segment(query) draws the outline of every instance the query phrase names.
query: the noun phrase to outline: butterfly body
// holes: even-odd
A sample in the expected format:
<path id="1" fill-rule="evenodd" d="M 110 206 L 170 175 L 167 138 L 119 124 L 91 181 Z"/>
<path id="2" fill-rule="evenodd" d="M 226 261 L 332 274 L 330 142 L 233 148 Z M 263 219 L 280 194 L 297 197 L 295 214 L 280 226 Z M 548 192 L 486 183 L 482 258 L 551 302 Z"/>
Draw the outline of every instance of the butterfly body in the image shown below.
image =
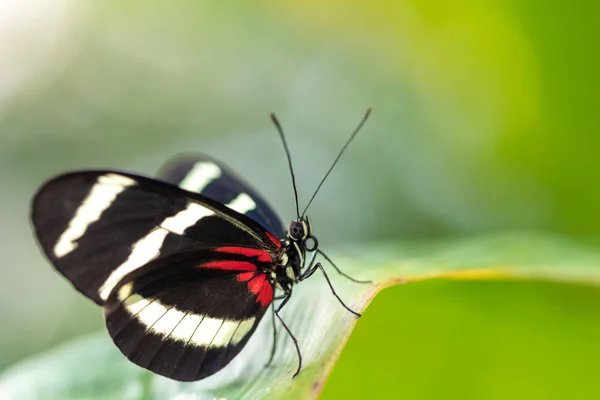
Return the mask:
<path id="1" fill-rule="evenodd" d="M 202 379 L 221 369 L 242 349 L 279 291 L 288 298 L 295 284 L 300 282 L 305 267 L 307 238 L 312 235 L 307 217 L 291 222 L 287 233 L 277 216 L 255 190 L 221 164 L 203 155 L 178 160 L 164 171 L 161 180 L 115 171 L 84 171 L 69 173 L 50 180 L 36 193 L 32 208 L 32 220 L 37 238 L 48 259 L 80 292 L 104 308 L 107 328 L 118 348 L 134 363 L 170 378 L 186 381 Z M 278 237 L 256 220 L 272 225 L 282 237 Z M 197 186 L 185 188 L 174 186 L 185 182 L 195 181 Z M 188 177 L 196 173 L 195 180 Z"/>

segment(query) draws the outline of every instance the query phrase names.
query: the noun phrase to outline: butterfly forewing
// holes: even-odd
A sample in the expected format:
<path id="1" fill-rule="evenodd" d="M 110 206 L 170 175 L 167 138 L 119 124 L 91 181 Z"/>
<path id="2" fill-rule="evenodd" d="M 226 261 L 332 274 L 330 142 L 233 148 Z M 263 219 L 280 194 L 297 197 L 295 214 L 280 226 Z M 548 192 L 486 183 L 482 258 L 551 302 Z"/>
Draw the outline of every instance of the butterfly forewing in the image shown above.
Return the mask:
<path id="1" fill-rule="evenodd" d="M 215 373 L 234 358 L 247 342 L 273 298 L 273 290 L 264 273 L 251 260 L 257 259 L 238 256 L 231 257 L 229 251 L 193 252 L 149 263 L 149 268 L 153 272 L 141 274 L 137 271 L 126 277 L 111 295 L 105 307 L 107 327 L 116 345 L 133 362 L 156 373 L 182 381 L 198 380 Z"/>
<path id="2" fill-rule="evenodd" d="M 255 220 L 277 237 L 283 237 L 285 233 L 283 224 L 277 214 L 261 195 L 246 181 L 223 164 L 205 155 L 188 155 L 177 157 L 167 163 L 159 173 L 159 178 L 179 186 L 189 191 L 199 193 Z"/>
<path id="3" fill-rule="evenodd" d="M 130 174 L 108 171 L 85 171 L 63 175 L 46 183 L 35 196 L 33 203 L 32 220 L 37 237 L 46 255 L 56 268 L 81 292 L 99 304 L 103 304 L 117 284 L 127 275 L 152 261 L 191 250 L 208 249 L 227 246 L 273 250 L 280 246 L 279 241 L 253 220 L 203 196 L 184 191 L 170 184 Z"/>

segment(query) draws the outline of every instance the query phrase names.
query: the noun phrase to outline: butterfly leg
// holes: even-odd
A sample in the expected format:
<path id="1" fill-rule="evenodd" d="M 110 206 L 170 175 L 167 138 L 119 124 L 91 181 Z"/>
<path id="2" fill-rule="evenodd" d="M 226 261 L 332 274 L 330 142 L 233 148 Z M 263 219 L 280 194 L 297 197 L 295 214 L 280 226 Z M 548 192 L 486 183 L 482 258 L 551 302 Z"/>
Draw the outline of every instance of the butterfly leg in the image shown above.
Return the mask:
<path id="1" fill-rule="evenodd" d="M 275 316 L 275 309 L 274 302 L 272 302 L 271 305 L 272 314 L 273 336 L 273 342 L 270 356 L 268 361 L 266 365 L 266 367 L 270 366 L 274 358 L 274 357 L 276 350 L 277 338 L 277 334 Z"/>
<path id="2" fill-rule="evenodd" d="M 316 252 L 325 258 L 333 267 L 339 274 L 356 283 L 366 284 L 371 283 L 373 282 L 369 280 L 359 280 L 355 279 L 341 271 L 333 262 L 322 250 L 318 249 L 317 248 Z"/>
<path id="3" fill-rule="evenodd" d="M 274 357 L 276 350 L 277 338 L 277 334 L 275 316 L 275 306 L 273 301 L 271 304 L 272 313 L 273 335 L 273 343 L 271 353 L 268 361 L 266 365 L 266 367 L 270 366 L 274 358 Z M 286 298 L 287 297 L 284 293 L 284 295 L 276 296 L 272 299 L 277 300 L 281 300 Z"/>
<path id="4" fill-rule="evenodd" d="M 291 289 L 286 295 L 285 299 L 281 303 L 274 312 L 275 316 L 277 317 L 284 328 L 292 340 L 295 346 L 298 356 L 299 361 L 297 369 L 293 376 L 294 379 L 299 373 L 302 367 L 302 357 L 300 349 L 297 340 L 283 320 L 279 314 L 279 312 L 288 301 L 291 296 Z"/>
<path id="5" fill-rule="evenodd" d="M 304 273 L 300 279 L 300 281 L 306 280 L 315 273 L 317 269 L 321 270 L 328 284 L 333 295 L 337 298 L 341 305 L 345 308 L 350 312 L 360 318 L 361 314 L 354 311 L 347 306 L 338 295 L 333 287 L 329 278 L 320 262 L 318 262 L 315 266 L 309 269 Z"/>

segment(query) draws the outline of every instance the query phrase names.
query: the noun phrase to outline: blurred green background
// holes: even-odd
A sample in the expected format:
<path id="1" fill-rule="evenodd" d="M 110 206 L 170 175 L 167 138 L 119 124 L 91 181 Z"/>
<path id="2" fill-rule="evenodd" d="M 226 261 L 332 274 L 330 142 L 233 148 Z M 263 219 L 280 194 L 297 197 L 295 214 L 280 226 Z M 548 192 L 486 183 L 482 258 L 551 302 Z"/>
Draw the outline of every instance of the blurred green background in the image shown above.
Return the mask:
<path id="1" fill-rule="evenodd" d="M 309 210 L 323 248 L 335 248 L 335 242 L 431 239 L 512 230 L 542 230 L 565 236 L 588 237 L 600 234 L 599 133 L 600 52 L 600 3 L 528 0 L 456 1 L 283 1 L 206 2 L 36 0 L 28 2 L 0 2 L 0 253 L 4 262 L 0 288 L 0 368 L 81 333 L 103 327 L 99 310 L 68 287 L 45 262 L 33 241 L 27 218 L 31 195 L 44 180 L 65 170 L 110 167 L 152 174 L 173 154 L 192 151 L 206 152 L 230 164 L 263 192 L 287 221 L 294 213 L 283 150 L 267 114 L 275 111 L 286 130 L 296 165 L 301 203 L 305 202 L 367 107 L 373 107 L 373 115 Z M 367 310 L 324 391 L 324 398 L 360 398 L 375 394 L 384 398 L 598 398 L 600 317 L 598 292 L 589 288 L 545 283 L 457 283 L 437 281 L 388 289 Z"/>

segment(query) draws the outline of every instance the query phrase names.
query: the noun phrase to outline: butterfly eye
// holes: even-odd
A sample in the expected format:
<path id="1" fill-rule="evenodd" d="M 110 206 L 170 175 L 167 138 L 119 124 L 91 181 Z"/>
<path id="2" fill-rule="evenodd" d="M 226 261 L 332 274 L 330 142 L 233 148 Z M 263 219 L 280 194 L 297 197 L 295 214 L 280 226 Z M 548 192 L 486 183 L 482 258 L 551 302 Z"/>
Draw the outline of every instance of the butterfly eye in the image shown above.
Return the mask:
<path id="1" fill-rule="evenodd" d="M 294 240 L 302 240 L 306 235 L 306 233 L 304 227 L 302 223 L 298 221 L 293 221 L 289 224 L 288 229 L 288 233 L 290 237 Z"/>

